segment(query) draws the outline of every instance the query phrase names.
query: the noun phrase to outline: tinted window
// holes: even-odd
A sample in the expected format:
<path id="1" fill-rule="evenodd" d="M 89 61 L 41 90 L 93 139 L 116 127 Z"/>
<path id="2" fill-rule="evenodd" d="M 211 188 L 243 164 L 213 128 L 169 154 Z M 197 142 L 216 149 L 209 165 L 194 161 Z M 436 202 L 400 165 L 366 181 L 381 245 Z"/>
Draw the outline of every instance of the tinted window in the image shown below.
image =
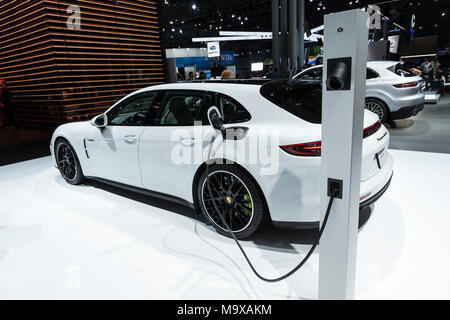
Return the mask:
<path id="1" fill-rule="evenodd" d="M 139 94 L 128 99 L 123 102 L 109 112 L 108 113 L 108 125 L 123 126 L 140 126 L 145 125 L 148 114 L 155 98 L 157 94 L 156 92 L 151 92 L 149 93 L 145 93 Z"/>
<path id="2" fill-rule="evenodd" d="M 251 120 L 251 116 L 247 110 L 240 104 L 235 100 L 229 97 L 222 95 L 218 95 L 218 107 L 222 115 L 225 124 L 239 123 Z"/>
<path id="3" fill-rule="evenodd" d="M 377 78 L 379 77 L 378 73 L 373 70 L 369 68 L 367 68 L 367 70 L 366 79 L 370 79 Z"/>
<path id="4" fill-rule="evenodd" d="M 168 91 L 164 94 L 161 105 L 156 116 L 152 122 L 156 125 L 173 126 L 189 126 L 194 125 L 194 121 L 205 121 L 208 123 L 206 116 L 206 111 L 212 105 L 213 97 L 212 95 L 202 91 L 193 91 L 182 90 L 178 91 Z"/>
<path id="5" fill-rule="evenodd" d="M 304 120 L 313 123 L 321 124 L 322 96 L 321 81 L 305 81 L 293 79 L 294 80 L 281 80 L 271 82 L 262 86 L 260 91 L 261 95 L 279 107 Z"/>

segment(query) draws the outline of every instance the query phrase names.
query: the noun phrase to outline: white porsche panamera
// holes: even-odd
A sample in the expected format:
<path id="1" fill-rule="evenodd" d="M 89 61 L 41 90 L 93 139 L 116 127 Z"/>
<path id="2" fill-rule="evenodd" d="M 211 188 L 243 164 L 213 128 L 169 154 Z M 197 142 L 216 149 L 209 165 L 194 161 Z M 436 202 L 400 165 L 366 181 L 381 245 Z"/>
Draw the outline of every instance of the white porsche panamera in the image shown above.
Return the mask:
<path id="1" fill-rule="evenodd" d="M 79 184 L 88 179 L 95 179 L 121 187 L 187 204 L 206 217 L 219 233 L 228 234 L 222 220 L 213 210 L 212 196 L 223 211 L 231 229 L 238 238 L 248 238 L 268 219 L 276 226 L 311 228 L 318 226 L 319 214 L 319 192 L 321 141 L 321 82 L 293 80 L 279 80 L 262 85 L 226 83 L 179 83 L 154 86 L 137 91 L 120 100 L 104 113 L 87 122 L 70 123 L 59 126 L 53 134 L 50 148 L 57 167 L 68 184 Z M 378 199 L 389 185 L 393 169 L 393 160 L 387 150 L 389 143 L 389 133 L 379 121 L 377 115 L 366 110 L 364 121 L 360 208 L 364 209 Z M 238 127 L 241 136 L 237 139 L 210 139 L 217 133 L 209 124 L 207 112 L 213 106 L 217 106 L 226 127 Z M 215 162 L 208 168 L 213 193 L 208 193 L 205 187 L 206 176 L 205 172 L 207 155 L 212 142 L 211 157 Z"/>

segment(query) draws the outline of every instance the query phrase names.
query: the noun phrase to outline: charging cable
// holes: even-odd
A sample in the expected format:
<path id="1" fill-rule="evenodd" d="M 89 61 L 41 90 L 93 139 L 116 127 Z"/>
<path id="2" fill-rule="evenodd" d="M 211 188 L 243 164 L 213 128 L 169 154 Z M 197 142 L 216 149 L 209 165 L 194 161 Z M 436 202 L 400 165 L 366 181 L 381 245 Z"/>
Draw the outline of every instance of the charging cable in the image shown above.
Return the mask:
<path id="1" fill-rule="evenodd" d="M 258 272 L 253 265 L 250 260 L 245 251 L 227 223 L 225 219 L 219 209 L 212 192 L 210 184 L 209 166 L 211 161 L 211 153 L 213 145 L 216 138 L 220 135 L 216 135 L 216 136 L 212 138 L 211 144 L 208 152 L 206 170 L 206 182 L 209 193 L 213 203 L 214 209 L 217 212 L 223 223 L 234 240 L 242 253 L 251 269 L 258 278 L 264 281 L 269 282 L 278 282 L 283 280 L 291 276 L 303 266 L 308 260 L 312 254 L 319 243 L 320 240 L 327 223 L 333 202 L 337 194 L 337 190 L 332 191 L 324 219 L 322 225 L 319 230 L 319 233 L 316 238 L 311 248 L 306 255 L 297 266 L 290 271 L 284 275 L 277 278 L 266 278 L 260 274 Z"/>

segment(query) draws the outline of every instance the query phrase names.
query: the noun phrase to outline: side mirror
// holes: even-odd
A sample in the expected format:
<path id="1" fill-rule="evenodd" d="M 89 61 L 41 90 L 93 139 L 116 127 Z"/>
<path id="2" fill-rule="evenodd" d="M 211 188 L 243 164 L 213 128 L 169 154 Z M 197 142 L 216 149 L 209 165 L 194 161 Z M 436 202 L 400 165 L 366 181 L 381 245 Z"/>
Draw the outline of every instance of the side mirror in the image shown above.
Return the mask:
<path id="1" fill-rule="evenodd" d="M 106 114 L 102 114 L 98 116 L 97 116 L 91 120 L 91 124 L 96 127 L 98 128 L 102 128 L 106 127 L 108 123 L 107 116 Z"/>
<path id="2" fill-rule="evenodd" d="M 223 131 L 224 129 L 223 124 L 223 120 L 217 107 L 213 106 L 208 109 L 208 113 L 207 114 L 210 125 L 216 130 Z"/>

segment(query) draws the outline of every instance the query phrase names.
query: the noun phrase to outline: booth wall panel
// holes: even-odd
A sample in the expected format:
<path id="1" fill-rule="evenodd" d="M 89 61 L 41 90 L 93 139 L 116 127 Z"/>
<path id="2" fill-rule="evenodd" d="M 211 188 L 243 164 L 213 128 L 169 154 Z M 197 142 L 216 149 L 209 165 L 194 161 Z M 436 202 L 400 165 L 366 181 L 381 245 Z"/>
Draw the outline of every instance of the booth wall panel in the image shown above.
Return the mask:
<path id="1" fill-rule="evenodd" d="M 20 121 L 28 125 L 52 127 L 62 123 L 87 119 L 102 112 L 123 96 L 143 87 L 164 83 L 164 71 L 159 29 L 158 10 L 156 1 L 138 0 L 119 0 L 117 4 L 109 0 L 79 0 L 75 1 L 37 0 L 0 0 L 0 78 L 5 78 L 13 95 L 16 113 Z M 71 4 L 79 7 L 81 15 L 79 26 L 69 28 L 68 21 L 69 16 L 68 8 Z"/>

